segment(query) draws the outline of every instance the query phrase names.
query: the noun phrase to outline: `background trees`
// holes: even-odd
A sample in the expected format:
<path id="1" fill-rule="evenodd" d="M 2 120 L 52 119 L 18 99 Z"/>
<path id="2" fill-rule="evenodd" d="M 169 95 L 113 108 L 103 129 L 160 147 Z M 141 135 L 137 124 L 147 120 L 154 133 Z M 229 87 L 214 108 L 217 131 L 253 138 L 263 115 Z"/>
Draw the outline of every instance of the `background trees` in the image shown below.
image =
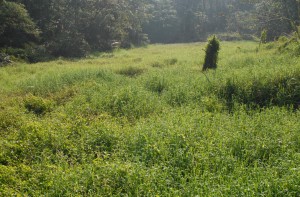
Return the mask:
<path id="1" fill-rule="evenodd" d="M 22 5 L 12 2 L 0 1 L 0 46 L 9 47 L 24 47 L 24 44 L 37 40 L 39 33 L 34 23 L 30 17 L 26 9 Z"/>
<path id="2" fill-rule="evenodd" d="M 141 24 L 144 19 L 144 3 L 140 1 L 110 0 L 24 0 L 14 0 L 14 5 L 20 6 L 24 5 L 37 25 L 41 32 L 41 40 L 37 43 L 44 45 L 48 52 L 54 56 L 79 57 L 83 56 L 92 50 L 103 51 L 111 49 L 111 43 L 115 41 L 121 42 L 123 47 L 129 47 L 131 44 L 136 45 L 141 45 L 148 41 L 146 36 L 142 32 Z"/>
<path id="3" fill-rule="evenodd" d="M 259 35 L 262 30 L 267 29 L 267 40 L 273 40 L 282 35 L 286 35 L 296 30 L 299 23 L 299 2 L 295 0 L 267 0 L 261 1 L 255 0 L 251 1 L 233 0 L 13 0 L 7 1 L 1 0 L 0 15 L 0 48 L 9 47 L 24 48 L 25 43 L 34 43 L 45 50 L 49 54 L 53 56 L 80 57 L 84 56 L 91 51 L 104 51 L 112 49 L 111 42 L 120 42 L 122 47 L 140 46 L 147 43 L 149 38 L 151 42 L 168 43 L 202 41 L 207 39 L 208 35 L 218 33 L 232 35 L 238 35 L 242 38 L 252 35 Z"/>
<path id="4" fill-rule="evenodd" d="M 256 15 L 258 23 L 258 30 L 266 29 L 268 33 L 267 34 L 267 40 L 273 40 L 282 35 L 286 35 L 292 31 L 296 30 L 296 27 L 299 23 L 299 2 L 296 0 L 266 0 L 260 2 L 256 4 Z"/>

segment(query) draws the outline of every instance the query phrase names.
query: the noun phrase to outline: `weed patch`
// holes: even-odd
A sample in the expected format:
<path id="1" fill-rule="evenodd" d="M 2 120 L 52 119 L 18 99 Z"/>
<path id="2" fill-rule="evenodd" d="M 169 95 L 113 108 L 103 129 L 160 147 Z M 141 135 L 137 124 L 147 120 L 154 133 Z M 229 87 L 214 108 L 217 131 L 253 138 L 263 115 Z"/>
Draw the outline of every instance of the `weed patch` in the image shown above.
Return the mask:
<path id="1" fill-rule="evenodd" d="M 222 42 L 222 49 L 219 54 L 219 69 L 201 74 L 201 64 L 205 54 L 201 50 L 205 44 L 150 45 L 144 49 L 117 50 L 113 52 L 75 61 L 65 60 L 34 64 L 14 63 L 14 66 L 1 67 L 0 76 L 0 130 L 0 196 L 179 196 L 295 196 L 299 194 L 300 137 L 299 133 L 300 67 L 299 59 L 294 55 L 277 49 L 278 42 L 268 50 L 264 44 L 258 51 L 258 43 L 244 42 Z M 286 47 L 292 50 L 292 44 Z"/>
<path id="2" fill-rule="evenodd" d="M 28 112 L 31 112 L 37 115 L 43 115 L 47 113 L 48 112 L 50 112 L 54 105 L 54 104 L 52 101 L 35 96 L 31 95 L 28 95 L 24 101 L 24 105 Z"/>
<path id="3" fill-rule="evenodd" d="M 170 58 L 172 59 L 167 59 L 164 61 L 166 65 L 174 65 L 178 62 L 177 58 Z"/>
<path id="4" fill-rule="evenodd" d="M 232 108 L 235 101 L 250 106 L 266 107 L 275 106 L 291 106 L 296 109 L 299 107 L 300 95 L 300 72 L 295 72 L 290 74 L 282 75 L 278 74 L 276 77 L 267 79 L 255 79 L 250 82 L 246 83 L 238 81 L 228 80 L 225 86 L 220 87 L 218 93 L 221 99 L 225 99 L 228 108 Z"/>
<path id="5" fill-rule="evenodd" d="M 151 62 L 151 67 L 156 68 L 163 68 L 165 65 L 163 63 L 157 62 L 153 62 L 152 64 Z"/>
<path id="6" fill-rule="evenodd" d="M 115 73 L 129 77 L 136 77 L 144 73 L 145 71 L 145 69 L 136 67 L 131 67 L 132 66 L 122 69 L 119 70 Z"/>
<path id="7" fill-rule="evenodd" d="M 169 84 L 168 83 L 164 77 L 160 77 L 156 76 L 151 78 L 146 82 L 146 88 L 151 91 L 156 93 L 161 94 L 168 89 Z"/>
<path id="8" fill-rule="evenodd" d="M 120 90 L 116 93 L 107 97 L 106 99 L 107 99 L 102 105 L 105 111 L 109 113 L 114 116 L 122 116 L 126 117 L 130 120 L 138 119 L 142 117 L 146 117 L 152 113 L 156 112 L 159 108 L 159 105 L 157 105 L 158 100 L 157 100 L 155 96 L 148 94 L 144 91 L 141 91 L 132 87 L 128 87 L 130 88 L 125 88 Z"/>

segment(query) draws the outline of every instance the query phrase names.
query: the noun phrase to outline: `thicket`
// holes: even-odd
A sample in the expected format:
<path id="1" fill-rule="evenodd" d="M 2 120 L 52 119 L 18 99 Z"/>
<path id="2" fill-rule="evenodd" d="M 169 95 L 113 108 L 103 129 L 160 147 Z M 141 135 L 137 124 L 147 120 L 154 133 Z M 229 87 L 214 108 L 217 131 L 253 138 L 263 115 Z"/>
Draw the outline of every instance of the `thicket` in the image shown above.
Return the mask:
<path id="1" fill-rule="evenodd" d="M 10 56 L 5 53 L 0 53 L 0 67 L 3 66 L 7 65 L 11 63 Z"/>
<path id="2" fill-rule="evenodd" d="M 217 68 L 218 56 L 219 51 L 220 47 L 220 43 L 216 36 L 214 35 L 208 39 L 208 42 L 205 51 L 205 57 L 203 67 L 203 71 L 210 69 L 215 69 Z"/>

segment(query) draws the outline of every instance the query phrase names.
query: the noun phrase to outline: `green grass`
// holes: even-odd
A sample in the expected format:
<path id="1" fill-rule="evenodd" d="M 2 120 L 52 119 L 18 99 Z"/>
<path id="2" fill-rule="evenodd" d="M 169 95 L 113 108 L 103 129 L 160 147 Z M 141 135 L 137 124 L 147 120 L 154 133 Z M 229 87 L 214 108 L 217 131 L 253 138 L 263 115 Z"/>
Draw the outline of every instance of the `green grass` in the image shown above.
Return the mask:
<path id="1" fill-rule="evenodd" d="M 162 45 L 151 45 L 145 48 L 126 50 L 119 50 L 112 53 L 101 53 L 82 60 L 68 60 L 60 59 L 52 62 L 32 64 L 17 63 L 0 69 L 0 196 L 300 196 L 300 115 L 299 111 L 300 93 L 300 62 L 296 53 L 278 52 L 277 43 L 264 46 L 258 50 L 258 43 L 250 42 L 222 42 L 217 71 L 201 72 L 204 56 L 205 43 Z"/>

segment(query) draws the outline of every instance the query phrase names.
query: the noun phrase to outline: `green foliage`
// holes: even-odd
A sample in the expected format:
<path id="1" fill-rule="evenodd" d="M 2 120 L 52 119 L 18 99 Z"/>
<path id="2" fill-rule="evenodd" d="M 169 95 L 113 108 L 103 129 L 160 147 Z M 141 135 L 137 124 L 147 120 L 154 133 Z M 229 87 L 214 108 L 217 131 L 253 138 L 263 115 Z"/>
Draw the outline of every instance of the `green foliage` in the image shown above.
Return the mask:
<path id="1" fill-rule="evenodd" d="M 24 44 L 29 42 L 36 41 L 38 37 L 39 33 L 36 27 L 34 22 L 33 22 L 24 6 L 20 4 L 12 2 L 2 1 L 0 8 L 0 44 L 1 48 L 4 47 L 24 47 Z"/>
<path id="2" fill-rule="evenodd" d="M 300 75 L 299 71 L 294 73 L 287 73 L 283 75 L 278 74 L 276 78 L 268 78 L 254 79 L 246 85 L 242 82 L 228 80 L 225 86 L 220 88 L 219 93 L 220 97 L 225 99 L 228 105 L 231 109 L 233 102 L 240 102 L 251 107 L 254 106 L 262 107 L 279 106 L 290 106 L 296 109 L 299 107 L 300 93 L 299 95 L 300 89 L 299 83 L 300 81 Z"/>
<path id="3" fill-rule="evenodd" d="M 260 44 L 265 44 L 267 42 L 267 38 L 268 32 L 265 28 L 264 30 L 262 30 L 260 38 Z"/>
<path id="4" fill-rule="evenodd" d="M 122 69 L 117 71 L 117 74 L 123 75 L 129 77 L 136 77 L 144 73 L 145 71 L 145 69 L 131 66 L 130 66 L 126 68 L 124 68 Z"/>
<path id="5" fill-rule="evenodd" d="M 237 33 L 229 32 L 231 33 L 227 33 L 217 34 L 217 37 L 222 41 L 239 41 L 243 40 L 243 38 L 241 34 Z"/>
<path id="6" fill-rule="evenodd" d="M 11 63 L 10 56 L 5 53 L 0 53 L 0 67 L 3 66 L 5 66 Z"/>
<path id="7" fill-rule="evenodd" d="M 66 57 L 83 57 L 87 55 L 90 49 L 90 47 L 83 37 L 83 35 L 76 33 L 65 33 L 65 32 L 56 36 L 47 48 L 50 53 L 51 54 L 57 57 L 61 56 Z"/>
<path id="8" fill-rule="evenodd" d="M 133 120 L 138 119 L 142 117 L 146 117 L 152 113 L 157 112 L 155 111 L 159 110 L 159 105 L 156 104 L 157 100 L 154 96 L 150 95 L 143 91 L 129 87 L 129 88 L 120 89 L 117 94 L 111 95 L 107 98 L 102 105 L 105 111 L 109 113 L 114 116 L 121 117 L 126 117 L 130 120 Z"/>
<path id="9" fill-rule="evenodd" d="M 19 85 L 22 90 L 27 93 L 30 93 L 34 95 L 48 96 L 54 93 L 59 92 L 65 88 L 69 89 L 78 81 L 88 81 L 93 79 L 101 81 L 102 80 L 106 81 L 110 81 L 111 77 L 111 73 L 104 70 L 95 69 L 91 70 L 87 70 L 83 68 L 77 69 L 72 68 L 72 71 L 56 72 L 55 68 L 51 74 L 47 73 L 39 73 L 35 76 L 30 77 L 21 83 Z"/>
<path id="10" fill-rule="evenodd" d="M 217 67 L 218 55 L 220 47 L 220 45 L 219 41 L 215 35 L 208 39 L 208 43 L 206 47 L 205 52 L 206 53 L 204 62 L 202 70 L 204 71 L 208 69 L 216 69 Z"/>
<path id="11" fill-rule="evenodd" d="M 41 97 L 37 97 L 32 95 L 30 95 L 25 98 L 24 103 L 25 108 L 29 111 L 27 112 L 32 112 L 37 115 L 43 115 L 48 112 L 52 110 L 51 109 L 53 106 L 53 102 L 50 101 L 42 98 Z"/>
<path id="12" fill-rule="evenodd" d="M 163 68 L 165 65 L 162 63 L 158 62 L 155 62 L 151 63 L 151 66 L 155 68 Z"/>
<path id="13" fill-rule="evenodd" d="M 21 124 L 22 123 L 21 116 L 22 115 L 18 114 L 14 111 L 6 109 L 1 109 L 0 114 L 0 130 L 3 132 L 12 130 L 19 127 Z M 0 162 L 1 164 L 1 160 Z"/>
<path id="14" fill-rule="evenodd" d="M 13 48 L 11 47 L 3 48 L 1 51 L 6 54 L 10 56 L 13 61 L 15 60 L 20 61 L 26 61 L 30 63 L 34 63 L 42 61 L 47 61 L 51 59 L 52 59 L 44 45 L 36 45 L 26 44 L 25 43 L 24 48 Z"/>
<path id="15" fill-rule="evenodd" d="M 150 41 L 154 43 L 174 43 L 203 41 L 209 34 L 217 34 L 221 40 L 255 40 L 255 36 L 259 36 L 261 29 L 268 29 L 267 41 L 272 41 L 283 35 L 287 35 L 295 31 L 298 35 L 299 7 L 299 2 L 295 0 L 286 0 L 244 1 L 229 0 L 225 3 L 220 0 L 213 1 L 205 0 L 192 0 L 188 1 L 170 0 L 159 0 L 145 1 L 133 0 L 129 1 L 123 0 L 92 0 L 88 1 L 76 0 L 71 1 L 62 0 L 58 2 L 45 0 L 13 0 L 1 2 L 0 27 L 0 46 L 25 49 L 25 44 L 33 42 L 39 45 L 27 51 L 26 56 L 30 62 L 43 61 L 50 59 L 49 55 L 57 57 L 84 57 L 91 52 L 100 51 L 112 51 L 115 43 L 122 48 L 129 48 L 147 45 Z"/>
<path id="16" fill-rule="evenodd" d="M 86 59 L 68 60 L 61 59 L 44 63 L 29 64 L 17 62 L 10 66 L 0 68 L 0 196 L 179 196 L 296 196 L 300 193 L 299 171 L 300 129 L 299 97 L 300 65 L 298 57 L 284 51 L 280 53 L 277 48 L 283 43 L 274 43 L 272 48 L 265 45 L 256 53 L 257 42 L 224 42 L 219 57 L 221 66 L 217 72 L 209 72 L 199 76 L 199 48 L 205 45 L 201 43 L 162 45 L 150 45 L 146 48 L 116 51 L 93 56 Z M 141 76 L 132 78 L 116 73 L 129 67 L 134 63 L 134 68 L 147 69 Z M 164 66 L 159 69 L 152 67 L 152 62 L 159 62 Z M 294 42 L 288 48 L 292 52 Z M 200 55 L 204 58 L 204 51 Z"/>
<path id="17" fill-rule="evenodd" d="M 167 103 L 172 106 L 174 107 L 179 106 L 181 106 L 187 103 L 188 99 L 188 95 L 185 90 L 186 87 L 182 86 L 177 86 L 169 89 L 169 90 L 166 94 Z"/>
<path id="18" fill-rule="evenodd" d="M 170 59 L 166 59 L 165 62 L 167 65 L 175 65 L 178 61 L 178 59 L 176 58 L 172 58 Z"/>
<path id="19" fill-rule="evenodd" d="M 26 45 L 24 51 L 24 58 L 21 58 L 31 63 L 44 62 L 53 59 L 53 58 L 49 53 L 49 52 L 44 45 Z"/>
<path id="20" fill-rule="evenodd" d="M 279 37 L 283 35 L 289 34 L 296 30 L 296 25 L 299 20 L 299 2 L 294 0 L 289 0 L 285 1 L 279 0 L 267 0 L 261 1 L 256 3 L 256 14 L 257 28 L 261 30 L 263 29 L 267 29 L 268 33 L 266 36 L 266 41 L 274 41 Z"/>
<path id="21" fill-rule="evenodd" d="M 159 76 L 155 76 L 151 78 L 146 82 L 146 88 L 153 92 L 155 92 L 159 94 L 160 94 L 164 93 L 162 92 L 168 89 L 168 83 L 164 77 Z"/>

